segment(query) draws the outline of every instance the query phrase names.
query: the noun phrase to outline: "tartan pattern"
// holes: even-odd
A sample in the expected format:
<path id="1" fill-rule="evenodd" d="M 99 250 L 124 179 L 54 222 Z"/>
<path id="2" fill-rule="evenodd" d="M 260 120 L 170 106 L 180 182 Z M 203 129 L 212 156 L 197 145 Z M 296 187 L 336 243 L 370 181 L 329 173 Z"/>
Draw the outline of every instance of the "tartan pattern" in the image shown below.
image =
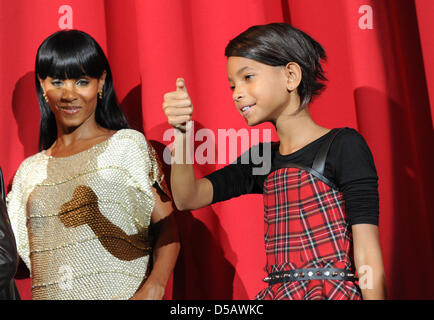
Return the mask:
<path id="1" fill-rule="evenodd" d="M 265 270 L 268 274 L 274 272 L 305 268 L 339 268 L 353 271 L 352 258 L 352 238 L 351 229 L 346 218 L 345 207 L 342 194 L 308 172 L 298 168 L 289 167 L 279 169 L 269 174 L 264 183 L 264 233 L 267 262 Z M 349 281 L 321 279 L 322 280 L 306 280 L 273 284 L 262 290 L 257 294 L 256 299 L 338 299 L 361 299 L 360 290 L 356 283 Z"/>

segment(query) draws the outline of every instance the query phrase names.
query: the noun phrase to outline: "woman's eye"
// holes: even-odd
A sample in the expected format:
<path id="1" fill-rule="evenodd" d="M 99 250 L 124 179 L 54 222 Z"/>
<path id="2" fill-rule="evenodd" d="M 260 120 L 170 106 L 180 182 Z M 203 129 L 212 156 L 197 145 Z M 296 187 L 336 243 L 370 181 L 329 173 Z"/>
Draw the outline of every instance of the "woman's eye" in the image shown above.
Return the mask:
<path id="1" fill-rule="evenodd" d="M 51 83 L 53 86 L 58 86 L 62 85 L 62 81 L 58 80 L 52 80 Z"/>
<path id="2" fill-rule="evenodd" d="M 87 79 L 80 79 L 75 83 L 79 86 L 85 86 L 90 83 L 89 82 Z"/>
<path id="3" fill-rule="evenodd" d="M 246 75 L 244 78 L 246 79 L 244 80 L 249 80 L 253 78 L 254 76 L 251 74 Z"/>
<path id="4" fill-rule="evenodd" d="M 230 86 L 230 90 L 233 91 L 234 91 L 235 87 L 236 86 Z"/>

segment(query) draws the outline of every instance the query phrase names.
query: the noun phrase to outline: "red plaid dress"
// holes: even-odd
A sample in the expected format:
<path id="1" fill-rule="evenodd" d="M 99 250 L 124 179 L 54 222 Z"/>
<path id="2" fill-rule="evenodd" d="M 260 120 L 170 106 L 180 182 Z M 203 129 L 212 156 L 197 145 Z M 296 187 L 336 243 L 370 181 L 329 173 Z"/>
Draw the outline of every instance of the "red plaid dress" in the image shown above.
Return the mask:
<path id="1" fill-rule="evenodd" d="M 275 272 L 306 268 L 339 268 L 353 271 L 352 256 L 352 239 L 351 228 L 346 217 L 345 208 L 342 194 L 336 189 L 330 186 L 326 179 L 310 168 L 304 168 L 289 164 L 288 167 L 280 168 L 269 174 L 264 183 L 265 235 L 265 246 L 267 261 L 265 269 L 268 274 Z M 361 294 L 358 285 L 351 281 L 320 279 L 277 283 L 262 290 L 257 294 L 256 299 L 334 299 L 338 300 L 361 299 Z"/>

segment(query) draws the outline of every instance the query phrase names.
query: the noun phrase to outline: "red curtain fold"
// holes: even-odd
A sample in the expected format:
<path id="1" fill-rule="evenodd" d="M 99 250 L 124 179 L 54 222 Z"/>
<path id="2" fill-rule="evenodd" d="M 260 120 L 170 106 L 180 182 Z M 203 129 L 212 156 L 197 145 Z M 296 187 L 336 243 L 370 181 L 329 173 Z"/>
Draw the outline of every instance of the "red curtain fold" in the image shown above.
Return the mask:
<path id="1" fill-rule="evenodd" d="M 8 186 L 22 160 L 38 151 L 39 112 L 36 98 L 33 71 L 37 46 L 49 35 L 66 26 L 82 30 L 92 35 L 107 53 L 113 73 L 118 100 L 132 127 L 143 132 L 161 155 L 165 146 L 171 142 L 162 138 L 168 127 L 161 106 L 164 93 L 175 89 L 175 78 L 184 77 L 194 105 L 195 129 L 207 128 L 215 132 L 210 142 L 215 144 L 216 155 L 229 151 L 217 149 L 219 129 L 251 130 L 237 113 L 233 105 L 227 79 L 224 49 L 228 41 L 251 25 L 275 22 L 288 22 L 308 33 L 325 47 L 328 57 L 325 67 L 328 79 L 327 89 L 313 103 L 310 108 L 313 118 L 325 127 L 355 127 L 365 137 L 373 153 L 379 177 L 380 207 L 380 234 L 390 299 L 434 298 L 434 277 L 430 272 L 434 267 L 433 247 L 434 216 L 429 202 L 433 192 L 433 163 L 434 49 L 434 3 L 429 0 L 224 0 L 217 1 L 189 0 L 124 0 L 68 0 L 12 1 L 0 0 L 0 147 L 0 163 Z M 251 299 L 263 286 L 265 257 L 263 243 L 263 222 L 262 199 L 260 195 L 249 195 L 190 212 L 176 214 L 181 233 L 182 249 L 166 298 L 185 299 Z M 225 164 L 194 165 L 198 177 L 207 174 Z M 23 298 L 30 298 L 30 279 L 17 280 Z M 259 129 L 270 129 L 271 125 L 260 125 Z M 171 169 L 165 164 L 166 175 Z M 272 139 L 278 139 L 273 131 Z"/>

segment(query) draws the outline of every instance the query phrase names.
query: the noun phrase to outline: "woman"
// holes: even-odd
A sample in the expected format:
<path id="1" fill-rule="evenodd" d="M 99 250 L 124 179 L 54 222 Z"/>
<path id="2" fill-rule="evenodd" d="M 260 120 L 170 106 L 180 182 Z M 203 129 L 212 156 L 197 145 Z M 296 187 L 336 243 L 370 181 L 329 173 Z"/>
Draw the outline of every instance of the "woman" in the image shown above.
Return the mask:
<path id="1" fill-rule="evenodd" d="M 36 84 L 41 113 L 40 144 L 42 151 L 24 161 L 17 171 L 11 192 L 8 196 L 8 205 L 12 226 L 16 235 L 19 254 L 31 271 L 32 283 L 32 299 L 161 299 L 164 294 L 164 288 L 174 267 L 179 250 L 179 243 L 177 229 L 172 213 L 172 208 L 155 153 L 142 134 L 128 128 L 125 118 L 117 104 L 109 64 L 102 50 L 93 38 L 80 30 L 58 31 L 46 39 L 38 49 L 35 68 Z M 154 265 L 150 273 L 150 255 L 153 251 Z"/>

